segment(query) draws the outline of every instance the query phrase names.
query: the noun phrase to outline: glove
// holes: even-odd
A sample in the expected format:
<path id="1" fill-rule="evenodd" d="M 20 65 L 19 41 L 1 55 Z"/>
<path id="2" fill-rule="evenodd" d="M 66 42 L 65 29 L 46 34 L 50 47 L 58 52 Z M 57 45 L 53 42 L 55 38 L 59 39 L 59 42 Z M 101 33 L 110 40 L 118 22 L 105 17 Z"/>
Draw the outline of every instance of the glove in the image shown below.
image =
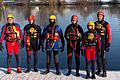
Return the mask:
<path id="1" fill-rule="evenodd" d="M 44 50 L 44 46 L 42 46 L 42 50 L 43 54 L 45 51 Z"/>
<path id="2" fill-rule="evenodd" d="M 0 51 L 3 51 L 4 48 L 1 42 L 0 44 Z"/>
<path id="3" fill-rule="evenodd" d="M 110 43 L 108 43 L 105 49 L 106 52 L 109 52 L 110 48 Z"/>
<path id="4" fill-rule="evenodd" d="M 100 49 L 97 49 L 97 53 L 101 52 L 100 51 Z"/>
<path id="5" fill-rule="evenodd" d="M 107 52 L 109 52 L 110 48 L 108 47 L 106 47 L 105 50 Z"/>
<path id="6" fill-rule="evenodd" d="M 60 48 L 62 53 L 64 51 L 64 47 L 62 46 Z"/>
<path id="7" fill-rule="evenodd" d="M 21 49 L 24 48 L 24 40 L 21 40 L 20 43 L 20 47 Z"/>
<path id="8" fill-rule="evenodd" d="M 85 56 L 84 50 L 82 48 L 81 51 L 82 56 Z"/>
<path id="9" fill-rule="evenodd" d="M 108 43 L 108 47 L 110 47 L 110 43 Z"/>
<path id="10" fill-rule="evenodd" d="M 96 52 L 96 57 L 99 57 L 100 55 L 100 49 L 97 49 Z"/>
<path id="11" fill-rule="evenodd" d="M 40 50 L 40 46 L 38 46 L 38 50 Z"/>

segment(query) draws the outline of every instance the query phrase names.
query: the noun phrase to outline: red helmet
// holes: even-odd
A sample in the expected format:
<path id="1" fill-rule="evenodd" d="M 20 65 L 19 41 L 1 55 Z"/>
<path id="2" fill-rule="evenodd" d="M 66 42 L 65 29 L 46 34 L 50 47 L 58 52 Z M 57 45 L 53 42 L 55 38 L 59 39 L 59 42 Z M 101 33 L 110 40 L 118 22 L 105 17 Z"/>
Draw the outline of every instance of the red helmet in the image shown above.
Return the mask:
<path id="1" fill-rule="evenodd" d="M 71 21 L 74 21 L 72 20 L 77 21 L 78 21 L 78 16 L 74 15 L 71 17 Z"/>
<path id="2" fill-rule="evenodd" d="M 97 15 L 101 15 L 104 16 L 105 15 L 103 10 L 99 10 L 97 14 Z"/>
<path id="3" fill-rule="evenodd" d="M 30 15 L 28 18 L 28 20 L 32 21 L 30 20 L 36 20 L 36 17 L 34 15 Z"/>

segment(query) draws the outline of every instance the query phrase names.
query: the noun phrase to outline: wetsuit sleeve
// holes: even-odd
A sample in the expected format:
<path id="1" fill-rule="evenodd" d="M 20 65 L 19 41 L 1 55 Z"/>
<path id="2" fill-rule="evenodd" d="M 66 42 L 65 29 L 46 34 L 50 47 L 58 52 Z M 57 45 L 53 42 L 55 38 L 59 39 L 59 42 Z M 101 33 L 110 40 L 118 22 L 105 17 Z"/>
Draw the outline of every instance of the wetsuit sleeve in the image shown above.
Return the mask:
<path id="1" fill-rule="evenodd" d="M 4 25 L 2 28 L 1 32 L 0 43 L 2 43 L 4 39 L 5 34 L 5 30 L 6 26 Z"/>
<path id="2" fill-rule="evenodd" d="M 60 37 L 62 45 L 63 48 L 64 46 L 64 40 L 63 33 L 61 28 L 59 28 Z"/>
<path id="3" fill-rule="evenodd" d="M 41 34 L 41 30 L 40 26 L 38 26 L 38 30 L 39 38 L 39 46 L 41 46 L 41 38 L 42 40 Z"/>
<path id="4" fill-rule="evenodd" d="M 106 27 L 108 38 L 108 43 L 111 43 L 112 39 L 111 28 L 109 22 Z"/>
<path id="5" fill-rule="evenodd" d="M 84 51 L 85 47 L 85 40 L 86 34 L 84 34 L 82 40 L 82 47 L 81 47 Z"/>
<path id="6" fill-rule="evenodd" d="M 67 26 L 67 27 L 64 34 L 66 40 L 68 41 L 67 35 L 68 33 L 69 26 Z"/>
<path id="7" fill-rule="evenodd" d="M 41 40 L 41 44 L 43 47 L 44 43 L 45 37 L 47 30 L 46 32 L 47 28 L 48 27 L 44 27 L 41 37 L 42 37 Z"/>

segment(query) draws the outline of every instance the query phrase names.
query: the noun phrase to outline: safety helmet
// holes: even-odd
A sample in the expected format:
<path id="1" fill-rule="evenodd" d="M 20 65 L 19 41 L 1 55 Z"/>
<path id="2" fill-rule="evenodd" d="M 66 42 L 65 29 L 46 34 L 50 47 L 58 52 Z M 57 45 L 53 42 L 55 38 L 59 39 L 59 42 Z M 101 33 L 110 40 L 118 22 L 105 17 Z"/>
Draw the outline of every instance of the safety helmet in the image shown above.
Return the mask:
<path id="1" fill-rule="evenodd" d="M 78 21 L 78 16 L 74 15 L 71 17 L 71 21 Z"/>
<path id="2" fill-rule="evenodd" d="M 91 25 L 93 30 L 95 27 L 95 25 L 93 21 L 89 21 L 91 22 L 88 22 L 87 26 L 89 29 L 89 25 L 90 27 Z"/>
<path id="3" fill-rule="evenodd" d="M 14 15 L 10 13 L 7 15 L 7 18 L 14 18 Z"/>
<path id="4" fill-rule="evenodd" d="M 36 17 L 34 15 L 30 15 L 28 18 L 29 21 L 34 20 L 36 20 Z"/>
<path id="5" fill-rule="evenodd" d="M 97 13 L 97 15 L 101 15 L 104 16 L 105 15 L 103 10 L 99 10 Z"/>
<path id="6" fill-rule="evenodd" d="M 54 15 L 50 15 L 49 19 L 53 19 L 56 20 L 56 16 Z"/>

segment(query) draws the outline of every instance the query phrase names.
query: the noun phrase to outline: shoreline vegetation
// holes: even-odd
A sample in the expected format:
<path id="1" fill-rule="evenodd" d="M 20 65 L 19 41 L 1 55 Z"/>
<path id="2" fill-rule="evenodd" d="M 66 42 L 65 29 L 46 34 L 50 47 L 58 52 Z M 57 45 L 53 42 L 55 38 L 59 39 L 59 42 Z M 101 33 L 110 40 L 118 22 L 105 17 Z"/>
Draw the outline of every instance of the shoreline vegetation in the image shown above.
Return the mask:
<path id="1" fill-rule="evenodd" d="M 65 2 L 55 1 L 51 2 L 53 1 L 48 1 L 42 2 L 44 1 L 39 2 L 41 1 L 37 2 L 28 0 L 23 0 L 25 1 L 0 1 L 0 4 L 3 5 L 19 5 L 17 6 L 26 5 L 61 5 L 59 6 L 64 5 L 77 5 L 75 6 L 82 5 L 115 5 L 120 4 L 120 2 L 116 1 L 108 2 L 94 1 L 85 1 L 71 2 Z"/>

